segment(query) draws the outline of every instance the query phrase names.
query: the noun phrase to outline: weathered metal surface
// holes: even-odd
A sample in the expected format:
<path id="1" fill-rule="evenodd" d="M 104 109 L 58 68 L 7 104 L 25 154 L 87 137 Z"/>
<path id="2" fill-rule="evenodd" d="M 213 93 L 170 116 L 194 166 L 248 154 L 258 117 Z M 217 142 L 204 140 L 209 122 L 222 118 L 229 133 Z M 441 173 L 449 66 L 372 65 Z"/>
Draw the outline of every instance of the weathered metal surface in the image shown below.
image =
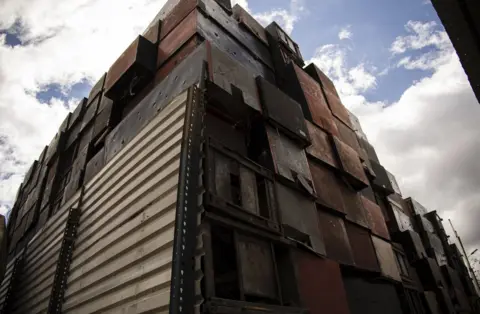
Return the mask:
<path id="1" fill-rule="evenodd" d="M 88 100 L 87 98 L 83 98 L 79 103 L 73 112 L 70 118 L 69 126 L 69 130 L 70 129 L 78 123 L 80 123 L 79 122 L 83 116 L 84 110 L 87 104 Z"/>
<path id="2" fill-rule="evenodd" d="M 120 57 L 115 62 L 109 69 L 105 82 L 105 95 L 112 100 L 117 100 L 122 98 L 127 95 L 130 95 L 145 85 L 145 83 L 155 73 L 156 67 L 156 46 L 142 36 L 138 36 L 130 45 Z"/>
<path id="3" fill-rule="evenodd" d="M 52 140 L 49 145 L 47 151 L 45 164 L 50 165 L 54 159 L 54 157 L 58 156 L 58 153 L 63 150 L 63 149 L 65 142 L 65 134 L 63 133 L 57 133 Z"/>
<path id="4" fill-rule="evenodd" d="M 262 105 L 263 113 L 275 123 L 275 125 L 279 126 L 291 136 L 292 138 L 297 139 L 302 143 L 308 145 L 310 141 L 307 128 L 301 107 L 301 106 L 282 91 L 262 77 L 257 77 L 257 81 Z"/>
<path id="5" fill-rule="evenodd" d="M 407 231 L 409 230 L 414 231 L 414 228 L 413 223 L 410 217 L 403 212 L 396 204 L 390 202 L 395 221 L 396 224 L 394 228 L 400 232 Z"/>
<path id="6" fill-rule="evenodd" d="M 83 130 L 79 136 L 78 141 L 78 150 L 80 151 L 86 148 L 87 147 L 91 147 L 93 136 L 93 132 L 94 126 L 95 125 L 91 124 Z"/>
<path id="7" fill-rule="evenodd" d="M 391 185 L 395 193 L 399 195 L 402 195 L 399 185 L 395 177 L 392 173 L 387 170 L 386 169 L 387 175 L 388 177 Z"/>
<path id="8" fill-rule="evenodd" d="M 79 171 L 73 172 L 73 170 L 69 181 L 64 190 L 62 202 L 63 203 L 67 202 L 78 190 L 80 187 L 83 177 L 83 175 L 81 171 Z"/>
<path id="9" fill-rule="evenodd" d="M 365 211 L 365 213 L 369 227 L 372 231 L 372 233 L 384 239 L 390 239 L 390 235 L 386 224 L 384 216 L 380 207 L 375 203 L 364 197 L 362 197 L 362 201 Z"/>
<path id="10" fill-rule="evenodd" d="M 406 199 L 405 200 L 409 208 L 412 215 L 412 216 L 417 215 L 423 216 L 424 215 L 428 213 L 428 209 L 414 199 L 410 197 Z M 426 227 L 429 231 L 430 228 L 429 225 L 432 223 L 428 222 Z M 431 228 L 433 230 L 433 225 Z"/>
<path id="11" fill-rule="evenodd" d="M 194 10 L 189 13 L 165 38 L 161 40 L 158 48 L 157 65 L 156 65 L 158 69 L 161 66 L 179 49 L 186 43 L 196 34 L 197 30 L 197 22 L 199 14 L 198 10 Z M 185 4 L 180 4 L 181 7 Z M 163 25 L 162 30 L 163 32 Z"/>
<path id="12" fill-rule="evenodd" d="M 343 122 L 349 128 L 353 131 L 353 127 L 351 123 L 349 113 L 342 103 L 335 87 L 333 83 L 316 65 L 312 63 L 305 68 L 305 71 L 317 81 L 321 86 L 328 105 L 333 115 Z"/>
<path id="13" fill-rule="evenodd" d="M 386 283 L 371 281 L 356 277 L 344 277 L 344 283 L 347 294 L 348 301 L 351 314 L 382 314 L 386 313 L 393 314 L 401 314 L 403 313 L 400 301 L 394 285 Z"/>
<path id="14" fill-rule="evenodd" d="M 88 104 L 85 110 L 82 121 L 80 131 L 81 132 L 87 128 L 88 126 L 92 124 L 96 114 L 97 114 L 98 105 L 100 101 L 100 96 L 102 95 L 100 95 Z"/>
<path id="15" fill-rule="evenodd" d="M 72 114 L 69 112 L 62 123 L 59 128 L 59 132 L 67 132 L 68 128 L 69 128 L 70 118 Z"/>
<path id="16" fill-rule="evenodd" d="M 359 137 L 358 138 L 360 146 L 364 149 L 368 157 L 371 162 L 373 161 L 380 164 L 379 159 L 374 148 L 366 139 Z"/>
<path id="17" fill-rule="evenodd" d="M 288 49 L 290 54 L 293 58 L 295 63 L 303 67 L 304 64 L 302 55 L 298 46 L 282 28 L 274 21 L 266 27 L 266 31 L 269 33 L 272 38 L 281 43 L 284 48 Z"/>
<path id="18" fill-rule="evenodd" d="M 185 0 L 181 1 L 177 0 L 169 0 L 164 6 L 161 11 L 157 17 L 161 19 L 160 41 L 164 40 L 165 36 L 167 36 L 172 30 L 176 28 L 179 24 L 190 12 L 196 8 L 197 4 L 197 0 Z M 153 22 L 149 25 L 152 26 Z"/>
<path id="19" fill-rule="evenodd" d="M 170 73 L 168 77 L 154 88 L 115 129 L 110 132 L 105 141 L 106 153 L 106 163 L 114 157 L 122 148 L 126 146 L 139 131 L 176 96 L 183 90 L 198 82 L 201 76 L 203 62 L 205 59 L 205 46 L 202 45 Z M 181 76 L 183 80 L 179 79 Z"/>
<path id="20" fill-rule="evenodd" d="M 300 193 L 281 184 L 276 182 L 275 186 L 278 200 L 278 205 L 282 223 L 283 222 L 286 235 L 295 239 L 311 247 L 320 254 L 325 254 L 325 245 L 319 227 L 315 203 L 304 196 Z"/>
<path id="21" fill-rule="evenodd" d="M 198 31 L 200 35 L 214 46 L 220 49 L 247 69 L 251 75 L 265 77 L 269 82 L 274 82 L 274 71 L 262 62 L 248 50 L 237 41 L 226 33 L 223 29 L 214 22 L 206 17 L 202 13 L 198 13 Z M 232 22 L 236 24 L 236 20 Z"/>
<path id="22" fill-rule="evenodd" d="M 400 274 L 396 259 L 392 247 L 390 243 L 376 236 L 372 235 L 372 239 L 375 250 L 380 267 L 383 276 L 393 279 L 400 282 L 402 280 Z"/>
<path id="23" fill-rule="evenodd" d="M 210 57 L 211 63 L 210 68 L 212 72 L 213 82 L 231 94 L 233 94 L 233 86 L 239 89 L 242 93 L 244 102 L 257 111 L 261 111 L 260 102 L 257 87 L 254 76 L 241 64 L 233 58 L 212 44 L 210 51 L 211 56 Z"/>
<path id="24" fill-rule="evenodd" d="M 155 44 L 157 44 L 159 40 L 161 23 L 159 21 L 149 27 L 142 35 L 144 37 L 152 43 Z"/>
<path id="25" fill-rule="evenodd" d="M 281 306 L 264 304 L 241 301 L 228 300 L 224 299 L 212 298 L 205 303 L 205 307 L 206 313 L 229 314 L 239 313 L 246 314 L 261 314 L 265 313 L 288 314 L 309 314 L 309 310 L 294 307 L 286 306 Z"/>
<path id="26" fill-rule="evenodd" d="M 92 140 L 94 141 L 100 137 L 113 123 L 112 119 L 114 114 L 113 109 L 113 102 L 108 102 L 110 103 L 104 105 L 106 106 L 100 111 L 95 119 L 95 121 L 93 127 Z M 104 99 L 109 99 L 105 97 L 104 97 Z"/>
<path id="27" fill-rule="evenodd" d="M 367 228 L 368 226 L 367 219 L 366 219 L 362 201 L 359 193 L 353 190 L 344 182 L 340 182 L 339 186 L 341 191 L 343 204 L 344 204 L 344 212 L 345 210 L 347 220 L 351 221 L 359 225 L 363 226 Z"/>
<path id="28" fill-rule="evenodd" d="M 327 257 L 342 264 L 350 265 L 354 265 L 353 255 L 343 218 L 322 210 L 318 210 L 318 218 L 325 245 Z"/>
<path id="29" fill-rule="evenodd" d="M 37 182 L 30 182 L 31 178 L 32 180 L 36 169 L 38 165 L 38 161 L 36 159 L 32 164 L 29 169 L 26 173 L 23 181 L 25 185 L 32 183 L 32 185 L 30 186 L 34 187 L 36 183 Z"/>
<path id="30" fill-rule="evenodd" d="M 434 291 L 425 291 L 424 294 L 425 299 L 428 311 L 429 314 L 441 314 L 443 313 L 440 308 L 438 302 L 436 298 L 436 295 Z"/>
<path id="31" fill-rule="evenodd" d="M 437 300 L 439 301 L 440 306 L 442 309 L 444 313 L 452 314 L 456 313 L 451 297 L 450 297 L 448 289 L 444 288 L 438 288 L 436 292 L 437 296 Z"/>
<path id="32" fill-rule="evenodd" d="M 232 14 L 232 10 L 231 1 L 229 0 L 215 0 L 215 1 L 228 15 Z"/>
<path id="33" fill-rule="evenodd" d="M 88 99 L 91 100 L 95 99 L 101 92 L 103 89 L 105 85 L 105 81 L 107 74 L 108 73 L 104 73 L 95 84 L 92 88 L 89 94 Z"/>
<path id="34" fill-rule="evenodd" d="M 363 149 L 360 146 L 357 136 L 353 130 L 348 126 L 346 125 L 336 117 L 334 119 L 336 125 L 339 132 L 339 138 L 345 143 L 355 150 L 359 156 L 360 156 L 364 157 L 365 153 Z"/>
<path id="35" fill-rule="evenodd" d="M 349 182 L 354 189 L 360 190 L 364 188 L 369 185 L 369 181 L 366 175 L 358 154 L 356 153 L 354 149 L 344 143 L 338 138 L 335 137 L 333 138 L 335 150 L 339 159 L 341 167 L 344 173 L 345 177 Z"/>
<path id="36" fill-rule="evenodd" d="M 357 116 L 347 109 L 350 119 L 351 125 L 356 134 L 359 139 L 359 143 L 360 141 L 360 139 L 364 141 L 368 141 L 367 137 L 362 128 L 361 125 L 359 118 Z"/>
<path id="37" fill-rule="evenodd" d="M 383 166 L 377 162 L 373 160 L 370 160 L 373 170 L 376 176 L 372 181 L 372 186 L 376 189 L 386 194 L 386 195 L 393 194 L 394 190 L 390 182 L 387 172 Z"/>
<path id="38" fill-rule="evenodd" d="M 436 259 L 438 264 L 442 266 L 447 264 L 447 258 L 444 250 L 443 245 L 439 237 L 435 234 L 434 234 L 427 232 L 426 235 L 425 233 L 427 242 L 425 246 L 426 246 L 428 255 Z"/>
<path id="39" fill-rule="evenodd" d="M 136 311 L 136 313 L 157 312 L 167 312 L 170 301 L 170 285 L 173 246 L 182 134 L 184 121 L 186 95 L 182 94 L 159 113 L 139 132 L 127 146 L 123 149 L 85 186 L 80 223 L 65 294 L 65 301 L 62 308 L 62 313 L 79 313 Z"/>
<path id="40" fill-rule="evenodd" d="M 250 295 L 275 299 L 277 297 L 276 278 L 271 246 L 269 243 L 255 239 L 243 236 L 239 236 L 237 242 L 237 251 L 239 256 L 240 272 L 244 293 Z"/>
<path id="41" fill-rule="evenodd" d="M 301 104 L 306 119 L 316 124 L 329 133 L 338 136 L 339 132 L 335 123 L 334 118 L 327 104 L 321 88 L 319 84 L 298 66 L 294 64 L 290 64 L 286 67 L 291 78 L 288 84 L 291 96 Z"/>
<path id="42" fill-rule="evenodd" d="M 380 269 L 373 244 L 372 239 L 368 231 L 365 229 L 349 222 L 345 222 L 347 232 L 349 240 L 353 254 L 355 265 L 360 268 L 372 271 L 380 272 Z"/>
<path id="43" fill-rule="evenodd" d="M 418 260 L 415 264 L 415 266 L 423 286 L 427 290 L 435 290 L 439 287 L 444 287 L 444 284 L 441 272 L 435 260 L 429 257 Z"/>
<path id="44" fill-rule="evenodd" d="M 306 120 L 307 127 L 312 142 L 311 146 L 306 149 L 308 154 L 316 159 L 336 168 L 339 168 L 339 166 L 336 155 L 330 135 L 318 127 L 314 124 Z"/>
<path id="45" fill-rule="evenodd" d="M 254 35 L 267 46 L 269 45 L 268 38 L 265 30 L 261 24 L 254 18 L 244 9 L 240 5 L 236 4 L 233 8 L 233 14 L 234 18 L 238 21 L 241 26 L 245 28 Z"/>
<path id="46" fill-rule="evenodd" d="M 397 236 L 400 243 L 401 242 L 410 261 L 414 262 L 423 258 L 427 256 L 424 246 L 418 233 L 415 232 L 415 231 L 410 230 L 399 233 Z"/>
<path id="47" fill-rule="evenodd" d="M 105 164 L 105 150 L 103 147 L 88 163 L 85 170 L 84 179 L 84 183 L 88 183 L 96 174 L 100 172 L 103 168 Z"/>
<path id="48" fill-rule="evenodd" d="M 246 143 L 245 134 L 239 130 L 233 125 L 211 114 L 207 114 L 205 119 L 206 127 L 206 136 L 217 141 L 222 145 L 227 148 L 238 153 L 243 156 L 247 156 L 247 147 Z"/>
<path id="49" fill-rule="evenodd" d="M 350 314 L 348 306 L 347 298 L 339 265 L 335 262 L 327 259 L 323 259 L 308 253 L 300 251 L 296 253 L 296 259 L 298 279 L 297 280 L 302 303 L 312 314 L 321 313 Z"/>
<path id="50" fill-rule="evenodd" d="M 316 193 L 317 197 L 317 202 L 321 203 L 324 206 L 337 211 L 343 214 L 345 212 L 340 185 L 342 184 L 336 174 L 330 169 L 323 165 L 310 160 L 309 164 Z"/>

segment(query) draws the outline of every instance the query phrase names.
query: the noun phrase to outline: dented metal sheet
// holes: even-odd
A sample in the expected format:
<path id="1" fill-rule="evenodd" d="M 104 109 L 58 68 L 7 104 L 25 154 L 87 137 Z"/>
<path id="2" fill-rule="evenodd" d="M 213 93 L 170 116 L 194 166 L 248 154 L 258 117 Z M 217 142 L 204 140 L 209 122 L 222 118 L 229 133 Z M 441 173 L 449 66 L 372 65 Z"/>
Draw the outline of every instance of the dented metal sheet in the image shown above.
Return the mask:
<path id="1" fill-rule="evenodd" d="M 325 242 L 326 254 L 328 258 L 336 261 L 342 264 L 350 265 L 354 265 L 353 255 L 343 218 L 322 210 L 318 210 L 318 218 L 322 234 Z"/>
<path id="2" fill-rule="evenodd" d="M 377 257 L 381 270 L 383 276 L 393 279 L 401 283 L 401 278 L 396 259 L 391 244 L 380 238 L 372 235 L 372 239 L 375 250 Z"/>
<path id="3" fill-rule="evenodd" d="M 239 256 L 240 271 L 242 279 L 242 284 L 245 294 L 250 295 L 270 298 L 275 299 L 277 296 L 277 290 L 275 270 L 273 261 L 272 248 L 269 243 L 256 239 L 243 236 L 239 236 L 237 242 L 237 249 Z"/>
<path id="4" fill-rule="evenodd" d="M 286 235 L 291 237 L 298 241 L 310 246 L 319 254 L 325 254 L 325 246 L 319 227 L 315 203 L 300 193 L 277 182 L 275 184 L 281 220 L 284 225 Z"/>
<path id="5" fill-rule="evenodd" d="M 354 189 L 360 190 L 364 188 L 369 185 L 369 181 L 366 175 L 363 167 L 359 157 L 355 150 L 344 143 L 338 138 L 334 137 L 334 146 L 342 168 L 345 174 L 346 178 Z"/>
<path id="6" fill-rule="evenodd" d="M 407 231 L 409 230 L 414 231 L 414 227 L 411 218 L 402 211 L 400 210 L 396 204 L 390 203 L 394 216 L 397 228 L 399 232 Z"/>
<path id="7" fill-rule="evenodd" d="M 375 203 L 364 197 L 362 197 L 363 207 L 364 205 L 365 212 L 369 227 L 372 231 L 372 233 L 384 239 L 390 239 L 390 235 L 387 226 L 385 222 L 385 218 L 380 207 Z"/>
<path id="8" fill-rule="evenodd" d="M 318 160 L 323 162 L 333 167 L 338 168 L 339 166 L 336 155 L 330 135 L 312 123 L 306 120 L 307 127 L 312 142 L 311 146 L 306 149 L 307 153 L 311 156 Z"/>
<path id="9" fill-rule="evenodd" d="M 301 107 L 297 102 L 292 99 L 282 91 L 262 77 L 257 77 L 257 81 L 262 105 L 263 113 L 275 123 L 275 125 L 280 126 L 291 137 L 298 140 L 302 143 L 308 145 L 310 141 L 307 128 Z"/>
<path id="10" fill-rule="evenodd" d="M 305 307 L 309 309 L 311 313 L 325 313 L 346 314 L 350 313 L 348 306 L 347 298 L 339 265 L 335 262 L 327 259 L 323 259 L 309 253 L 300 251 L 296 253 L 296 259 L 298 279 L 297 279 L 300 296 Z"/>
<path id="11" fill-rule="evenodd" d="M 344 205 L 342 199 L 342 194 L 340 185 L 342 184 L 336 174 L 332 170 L 321 164 L 317 163 L 313 161 L 309 161 L 309 164 L 316 193 L 317 197 L 317 202 L 321 203 L 324 206 L 337 211 L 341 213 L 345 213 Z"/>
<path id="12" fill-rule="evenodd" d="M 265 30 L 261 24 L 254 18 L 244 9 L 240 5 L 236 4 L 233 8 L 233 15 L 236 20 L 240 23 L 240 25 L 248 30 L 266 45 L 269 46 L 268 38 Z"/>
<path id="13" fill-rule="evenodd" d="M 373 244 L 369 231 L 361 227 L 355 225 L 349 222 L 345 222 L 347 232 L 349 240 L 352 250 L 354 258 L 355 265 L 359 268 L 372 271 L 380 272 L 380 269 Z"/>

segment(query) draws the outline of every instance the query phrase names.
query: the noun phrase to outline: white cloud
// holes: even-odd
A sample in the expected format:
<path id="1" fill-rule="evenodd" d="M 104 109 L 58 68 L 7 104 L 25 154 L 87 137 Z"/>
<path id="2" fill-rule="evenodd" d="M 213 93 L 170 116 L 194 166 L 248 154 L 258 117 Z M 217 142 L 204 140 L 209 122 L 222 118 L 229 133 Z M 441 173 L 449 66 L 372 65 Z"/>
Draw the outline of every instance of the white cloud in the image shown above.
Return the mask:
<path id="1" fill-rule="evenodd" d="M 253 15 L 262 25 L 266 26 L 275 20 L 288 34 L 291 34 L 294 28 L 295 23 L 297 23 L 301 17 L 306 11 L 304 3 L 304 0 L 290 0 L 290 9 L 275 9 L 262 13 L 255 14 Z"/>
<path id="2" fill-rule="evenodd" d="M 341 29 L 338 35 L 338 37 L 340 40 L 351 39 L 353 35 L 352 30 L 351 32 L 351 27 L 350 25 Z"/>
<path id="3" fill-rule="evenodd" d="M 392 44 L 390 50 L 394 54 L 398 54 L 406 52 L 408 50 L 416 50 L 431 46 L 440 49 L 446 48 L 451 45 L 447 34 L 443 31 L 438 30 L 438 25 L 434 22 L 409 21 L 404 27 L 409 35 L 398 36 Z"/>

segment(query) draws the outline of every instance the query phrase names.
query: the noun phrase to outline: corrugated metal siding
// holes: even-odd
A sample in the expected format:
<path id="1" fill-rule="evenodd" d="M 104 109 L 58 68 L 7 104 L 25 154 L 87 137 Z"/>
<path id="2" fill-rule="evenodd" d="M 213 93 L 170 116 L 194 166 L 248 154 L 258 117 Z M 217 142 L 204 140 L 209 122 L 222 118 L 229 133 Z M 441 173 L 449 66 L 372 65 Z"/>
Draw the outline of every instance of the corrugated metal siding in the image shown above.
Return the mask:
<path id="1" fill-rule="evenodd" d="M 187 92 L 179 96 L 162 111 L 122 150 L 103 169 L 85 188 L 81 218 L 70 270 L 63 308 L 63 313 L 144 313 L 152 311 L 159 313 L 167 313 L 170 297 L 170 282 L 177 195 L 177 189 L 181 147 Z"/>
<path id="2" fill-rule="evenodd" d="M 64 236 L 64 233 L 70 208 L 78 205 L 80 194 L 79 190 L 47 223 L 36 235 L 30 242 L 24 258 L 23 267 L 18 279 L 18 284 L 11 309 L 11 313 L 44 313 L 48 307 L 61 247 Z"/>
<path id="3" fill-rule="evenodd" d="M 23 255 L 23 250 L 9 262 L 6 268 L 5 276 L 4 276 L 0 289 L 0 312 L 4 313 L 6 305 L 6 301 L 8 301 L 8 297 L 12 298 L 11 297 L 11 293 L 12 285 L 16 270 L 16 265 Z"/>

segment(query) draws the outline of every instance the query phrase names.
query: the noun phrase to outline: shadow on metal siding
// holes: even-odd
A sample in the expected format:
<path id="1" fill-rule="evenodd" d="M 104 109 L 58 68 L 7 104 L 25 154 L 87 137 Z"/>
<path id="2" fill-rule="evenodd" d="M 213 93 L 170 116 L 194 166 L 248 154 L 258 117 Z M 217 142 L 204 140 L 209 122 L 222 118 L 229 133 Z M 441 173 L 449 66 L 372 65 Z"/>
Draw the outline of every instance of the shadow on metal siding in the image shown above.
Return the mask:
<path id="1" fill-rule="evenodd" d="M 63 313 L 118 313 L 124 311 L 130 313 L 167 312 L 170 296 L 171 267 L 173 247 L 175 214 L 182 133 L 187 92 L 179 96 L 162 111 L 122 150 L 86 185 L 82 209 L 82 214 L 76 243 L 70 270 L 63 308 Z"/>
<path id="2" fill-rule="evenodd" d="M 79 190 L 46 224 L 35 236 L 28 244 L 21 273 L 15 295 L 15 299 L 11 307 L 11 313 L 42 313 L 46 311 L 48 307 L 58 261 L 61 246 L 70 208 L 77 206 L 80 196 Z"/>

